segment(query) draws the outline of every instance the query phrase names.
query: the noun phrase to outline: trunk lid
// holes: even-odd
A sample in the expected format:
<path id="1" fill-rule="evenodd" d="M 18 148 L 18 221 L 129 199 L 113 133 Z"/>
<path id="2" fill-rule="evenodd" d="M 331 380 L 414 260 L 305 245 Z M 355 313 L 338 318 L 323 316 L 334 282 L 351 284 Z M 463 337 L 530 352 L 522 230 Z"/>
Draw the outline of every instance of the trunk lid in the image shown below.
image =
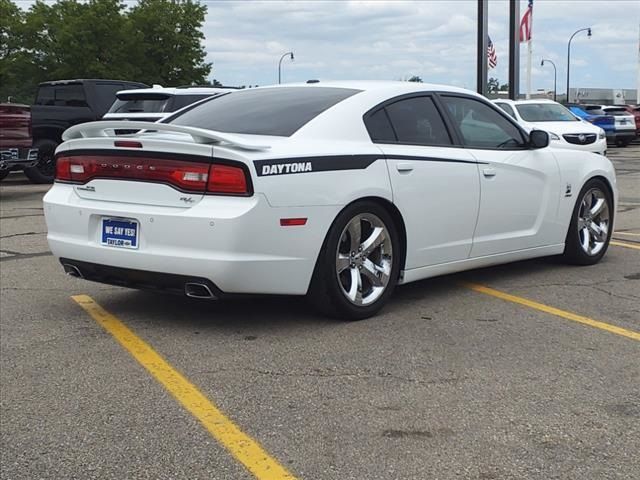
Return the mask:
<path id="1" fill-rule="evenodd" d="M 248 196 L 252 193 L 250 164 L 240 152 L 231 158 L 217 163 L 214 157 L 214 145 L 223 143 L 234 150 L 269 148 L 250 143 L 250 140 L 195 128 L 143 122 L 115 121 L 103 121 L 73 126 L 62 135 L 66 141 L 56 151 L 58 166 L 57 180 L 75 183 L 74 190 L 79 197 L 88 200 L 172 207 L 187 209 L 196 205 L 207 195 L 218 194 Z M 116 136 L 113 132 L 122 127 L 139 130 L 152 129 L 134 135 Z"/>

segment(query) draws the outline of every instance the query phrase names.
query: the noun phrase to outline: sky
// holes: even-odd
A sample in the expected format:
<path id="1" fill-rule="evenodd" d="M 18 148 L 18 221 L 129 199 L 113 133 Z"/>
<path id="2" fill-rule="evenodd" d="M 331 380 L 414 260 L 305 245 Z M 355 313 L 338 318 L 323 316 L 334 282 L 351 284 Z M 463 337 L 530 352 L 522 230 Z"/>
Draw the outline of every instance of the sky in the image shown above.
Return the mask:
<path id="1" fill-rule="evenodd" d="M 399 80 L 418 75 L 426 82 L 450 84 L 475 89 L 476 0 L 303 0 L 220 0 L 203 2 L 209 7 L 204 29 L 208 62 L 214 62 L 211 76 L 226 85 L 266 85 L 278 82 L 278 59 L 286 52 L 293 51 L 295 60 L 285 59 L 282 63 L 283 82 L 305 81 L 309 79 L 380 79 Z M 593 34 L 590 40 L 584 31 L 572 41 L 571 87 L 636 88 L 638 72 L 638 46 L 640 30 L 640 0 L 534 0 L 532 89 L 553 89 L 553 67 L 549 64 L 540 67 L 541 58 L 552 60 L 557 65 L 558 93 L 566 91 L 566 59 L 568 38 L 578 29 L 591 26 Z M 509 4 L 507 0 L 489 0 L 489 34 L 497 51 L 499 65 L 488 73 L 506 84 L 508 77 L 508 16 Z M 526 45 L 521 43 L 521 92 L 525 91 Z M 526 0 L 520 2 L 521 16 L 527 7 Z"/>
<path id="2" fill-rule="evenodd" d="M 278 80 L 278 61 L 284 53 L 294 51 L 294 61 L 286 57 L 282 63 L 282 82 L 296 82 L 310 79 L 331 80 L 355 79 L 402 80 L 417 74 L 426 82 L 448 84 L 475 89 L 476 15 L 477 0 L 200 0 L 209 7 L 204 26 L 206 61 L 214 63 L 210 78 L 229 86 L 275 84 Z M 636 88 L 638 80 L 640 21 L 640 0 L 534 0 L 533 31 L 532 90 L 553 88 L 554 71 L 551 64 L 539 65 L 542 58 L 552 60 L 557 68 L 558 94 L 566 91 L 567 42 L 572 33 L 581 28 L 592 27 L 591 39 L 583 31 L 573 39 L 571 52 L 571 88 Z M 497 51 L 498 65 L 488 73 L 505 84 L 508 79 L 508 0 L 489 0 L 489 34 Z M 526 44 L 520 44 L 520 91 L 525 92 Z M 32 0 L 19 0 L 18 4 L 25 9 L 32 4 Z M 527 7 L 527 0 L 520 0 L 521 17 Z M 124 0 L 130 6 L 136 0 Z"/>

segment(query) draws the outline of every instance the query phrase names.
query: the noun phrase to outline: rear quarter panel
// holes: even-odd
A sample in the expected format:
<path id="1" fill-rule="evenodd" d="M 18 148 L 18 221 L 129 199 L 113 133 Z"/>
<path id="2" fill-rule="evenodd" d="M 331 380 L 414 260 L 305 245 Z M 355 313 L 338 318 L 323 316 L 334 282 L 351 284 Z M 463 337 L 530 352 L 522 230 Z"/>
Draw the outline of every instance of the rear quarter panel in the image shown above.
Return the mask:
<path id="1" fill-rule="evenodd" d="M 263 193 L 272 207 L 322 206 L 344 206 L 360 198 L 373 196 L 392 201 L 392 196 L 390 182 L 383 154 L 378 147 L 369 142 L 347 142 L 299 141 L 276 142 L 269 150 L 254 152 L 241 152 L 217 146 L 214 147 L 214 157 L 242 161 L 249 165 L 255 192 Z"/>

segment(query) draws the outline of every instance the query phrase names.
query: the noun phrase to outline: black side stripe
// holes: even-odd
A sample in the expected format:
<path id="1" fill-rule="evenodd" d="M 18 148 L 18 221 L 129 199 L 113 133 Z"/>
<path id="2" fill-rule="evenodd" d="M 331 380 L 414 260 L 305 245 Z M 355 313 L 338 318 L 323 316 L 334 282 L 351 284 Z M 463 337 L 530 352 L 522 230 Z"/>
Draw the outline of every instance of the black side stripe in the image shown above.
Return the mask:
<path id="1" fill-rule="evenodd" d="M 420 161 L 435 162 L 454 163 L 477 164 L 488 164 L 488 162 L 484 162 L 471 160 L 454 159 L 450 158 L 428 157 L 423 156 L 401 155 L 386 155 L 384 159 L 391 160 L 411 160 Z"/>
<path id="2" fill-rule="evenodd" d="M 264 176 L 303 173 L 313 172 L 346 170 L 365 169 L 377 160 L 382 158 L 382 155 L 336 155 L 334 156 L 300 157 L 296 158 L 284 158 L 254 161 L 255 168 L 258 176 Z"/>
<path id="3" fill-rule="evenodd" d="M 479 162 L 467 160 L 432 157 L 404 155 L 374 155 L 343 155 L 285 158 L 253 161 L 258 176 L 265 176 L 295 174 L 304 173 L 328 171 L 351 170 L 365 169 L 377 160 L 409 160 L 433 162 L 461 163 L 470 164 L 486 164 L 486 162 Z"/>

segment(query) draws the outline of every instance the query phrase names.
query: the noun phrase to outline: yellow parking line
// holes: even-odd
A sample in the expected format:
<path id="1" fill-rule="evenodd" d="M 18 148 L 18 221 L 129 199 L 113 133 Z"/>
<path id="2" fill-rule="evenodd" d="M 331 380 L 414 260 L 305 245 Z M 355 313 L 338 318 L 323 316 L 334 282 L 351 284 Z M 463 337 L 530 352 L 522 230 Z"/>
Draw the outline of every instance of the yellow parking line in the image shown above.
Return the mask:
<path id="1" fill-rule="evenodd" d="M 640 236 L 640 233 L 631 232 L 615 231 L 614 234 L 624 235 L 635 236 Z"/>
<path id="2" fill-rule="evenodd" d="M 614 241 L 610 241 L 611 246 L 612 245 L 633 249 L 640 250 L 640 244 L 633 244 L 624 242 Z"/>
<path id="3" fill-rule="evenodd" d="M 478 284 L 473 283 L 463 282 L 463 285 L 475 291 L 528 307 L 537 310 L 596 328 L 603 330 L 635 340 L 640 341 L 640 332 L 637 332 L 619 327 L 583 316 L 539 303 L 525 298 L 513 295 Z"/>
<path id="4" fill-rule="evenodd" d="M 71 297 L 76 302 L 107 331 L 160 383 L 170 392 L 179 403 L 201 422 L 214 438 L 220 443 L 259 480 L 274 480 L 287 479 L 294 480 L 295 477 L 266 452 L 256 441 L 246 434 L 218 409 L 203 393 L 176 370 L 149 345 L 136 335 L 116 317 L 106 311 L 90 297 L 85 294 Z"/>

